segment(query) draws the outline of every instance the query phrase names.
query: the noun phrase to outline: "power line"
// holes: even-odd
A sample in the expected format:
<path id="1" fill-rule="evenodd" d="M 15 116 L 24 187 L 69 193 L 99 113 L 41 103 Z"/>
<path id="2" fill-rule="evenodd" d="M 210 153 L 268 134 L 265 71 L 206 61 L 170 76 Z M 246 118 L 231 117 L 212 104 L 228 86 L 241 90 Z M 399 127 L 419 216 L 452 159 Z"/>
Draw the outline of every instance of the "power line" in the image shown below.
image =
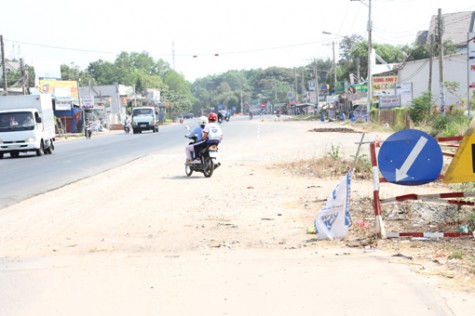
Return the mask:
<path id="1" fill-rule="evenodd" d="M 322 40 L 318 41 L 315 41 L 300 43 L 278 46 L 263 48 L 258 48 L 249 50 L 221 52 L 218 54 L 223 55 L 242 54 L 260 52 L 275 50 L 299 47 L 312 45 L 324 42 L 326 40 Z M 88 53 L 111 54 L 116 55 L 121 54 L 117 52 L 105 51 L 92 50 L 69 47 L 66 47 L 42 44 L 29 42 L 19 41 L 11 39 L 4 39 L 7 41 L 25 45 L 54 49 L 62 50 L 83 52 Z M 205 53 L 191 53 L 173 54 L 169 53 L 163 54 L 151 53 L 151 55 L 158 56 L 164 56 L 168 57 L 173 56 L 180 56 L 193 57 L 198 55 L 201 56 L 214 56 L 218 53 L 214 52 L 212 53 L 207 52 Z"/>

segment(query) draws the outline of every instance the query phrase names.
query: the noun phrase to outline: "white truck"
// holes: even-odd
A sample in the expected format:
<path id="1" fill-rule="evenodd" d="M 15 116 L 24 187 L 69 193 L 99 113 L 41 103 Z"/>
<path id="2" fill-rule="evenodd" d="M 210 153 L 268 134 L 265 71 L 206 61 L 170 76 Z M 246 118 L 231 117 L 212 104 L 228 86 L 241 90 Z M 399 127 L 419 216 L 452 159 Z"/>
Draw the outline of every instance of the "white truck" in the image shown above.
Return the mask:
<path id="1" fill-rule="evenodd" d="M 5 153 L 9 153 L 11 158 L 17 158 L 23 152 L 35 152 L 38 157 L 44 154 L 51 154 L 54 149 L 55 133 L 55 128 L 52 98 L 50 94 L 41 94 L 39 95 L 22 95 L 0 96 L 0 159 L 3 158 Z"/>
<path id="2" fill-rule="evenodd" d="M 141 133 L 145 130 L 150 130 L 154 133 L 159 131 L 159 128 L 156 110 L 152 107 L 142 106 L 144 107 L 136 107 L 132 109 L 132 117 L 131 121 L 132 129 L 134 134 Z"/>

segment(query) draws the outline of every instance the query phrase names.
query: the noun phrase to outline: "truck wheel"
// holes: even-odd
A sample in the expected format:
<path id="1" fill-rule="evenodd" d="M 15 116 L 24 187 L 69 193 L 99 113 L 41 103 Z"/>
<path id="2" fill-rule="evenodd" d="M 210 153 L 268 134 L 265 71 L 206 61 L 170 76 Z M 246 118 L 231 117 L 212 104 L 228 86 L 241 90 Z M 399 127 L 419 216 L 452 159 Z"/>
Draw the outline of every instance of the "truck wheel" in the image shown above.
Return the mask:
<path id="1" fill-rule="evenodd" d="M 2 151 L 0 154 L 0 159 L 4 159 L 3 158 L 4 155 Z"/>
<path id="2" fill-rule="evenodd" d="M 45 153 L 44 144 L 45 143 L 41 142 L 40 147 L 39 149 L 36 149 L 36 154 L 37 156 L 41 156 Z"/>
<path id="3" fill-rule="evenodd" d="M 53 141 L 51 139 L 49 142 L 49 146 L 45 149 L 45 153 L 48 154 L 52 154 L 52 153 L 54 149 Z"/>

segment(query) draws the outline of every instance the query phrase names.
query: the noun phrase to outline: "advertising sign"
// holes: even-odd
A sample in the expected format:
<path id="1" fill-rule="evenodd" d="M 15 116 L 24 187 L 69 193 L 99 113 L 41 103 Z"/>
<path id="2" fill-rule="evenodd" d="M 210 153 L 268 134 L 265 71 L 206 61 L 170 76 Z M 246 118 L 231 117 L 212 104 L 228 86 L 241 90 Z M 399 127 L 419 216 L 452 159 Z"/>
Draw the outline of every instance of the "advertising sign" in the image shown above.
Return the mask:
<path id="1" fill-rule="evenodd" d="M 82 101 L 82 104 L 83 108 L 94 108 L 94 96 L 92 95 L 86 95 L 81 97 Z"/>
<path id="2" fill-rule="evenodd" d="M 413 87 L 412 82 L 408 83 L 397 83 L 396 86 L 396 95 L 400 96 L 401 107 L 402 106 L 403 107 L 412 105 L 413 97 L 412 89 Z"/>
<path id="3" fill-rule="evenodd" d="M 56 97 L 56 93 L 61 94 L 61 98 L 64 94 L 64 89 L 69 90 L 69 97 L 77 99 L 78 97 L 78 90 L 76 81 L 66 80 L 59 80 L 43 79 L 39 79 L 39 86 L 41 93 L 49 93 Z"/>
<path id="4" fill-rule="evenodd" d="M 468 85 L 469 83 L 469 88 L 475 88 L 475 58 L 471 58 L 473 59 L 469 59 L 468 65 L 469 69 L 469 80 Z"/>
<path id="5" fill-rule="evenodd" d="M 469 37 L 468 44 L 468 84 L 469 88 L 475 88 L 475 34 L 473 31 L 472 33 L 468 33 L 468 39 Z"/>
<path id="6" fill-rule="evenodd" d="M 468 57 L 471 59 L 475 58 L 475 33 L 468 33 L 469 40 L 468 43 Z"/>
<path id="7" fill-rule="evenodd" d="M 379 96 L 379 105 L 380 109 L 386 109 L 400 107 L 401 105 L 401 99 L 399 95 L 381 95 L 383 96 Z"/>
<path id="8" fill-rule="evenodd" d="M 398 82 L 398 77 L 396 76 L 383 76 L 381 77 L 373 77 L 372 82 L 373 92 L 373 96 L 390 95 L 394 95 L 397 82 Z"/>

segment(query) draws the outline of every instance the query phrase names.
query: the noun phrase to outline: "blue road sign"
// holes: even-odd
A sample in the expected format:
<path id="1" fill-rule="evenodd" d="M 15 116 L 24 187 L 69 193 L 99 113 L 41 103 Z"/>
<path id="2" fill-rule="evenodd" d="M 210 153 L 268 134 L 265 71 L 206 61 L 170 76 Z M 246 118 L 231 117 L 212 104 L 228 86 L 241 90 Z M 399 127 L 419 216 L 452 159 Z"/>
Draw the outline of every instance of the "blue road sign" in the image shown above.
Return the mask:
<path id="1" fill-rule="evenodd" d="M 439 145 L 435 139 L 426 133 L 418 130 L 402 130 L 391 135 L 383 142 L 378 155 L 378 161 L 379 169 L 385 179 L 389 182 L 402 185 L 418 185 L 428 183 L 435 180 L 439 177 L 443 163 L 443 159 L 442 152 Z"/>

